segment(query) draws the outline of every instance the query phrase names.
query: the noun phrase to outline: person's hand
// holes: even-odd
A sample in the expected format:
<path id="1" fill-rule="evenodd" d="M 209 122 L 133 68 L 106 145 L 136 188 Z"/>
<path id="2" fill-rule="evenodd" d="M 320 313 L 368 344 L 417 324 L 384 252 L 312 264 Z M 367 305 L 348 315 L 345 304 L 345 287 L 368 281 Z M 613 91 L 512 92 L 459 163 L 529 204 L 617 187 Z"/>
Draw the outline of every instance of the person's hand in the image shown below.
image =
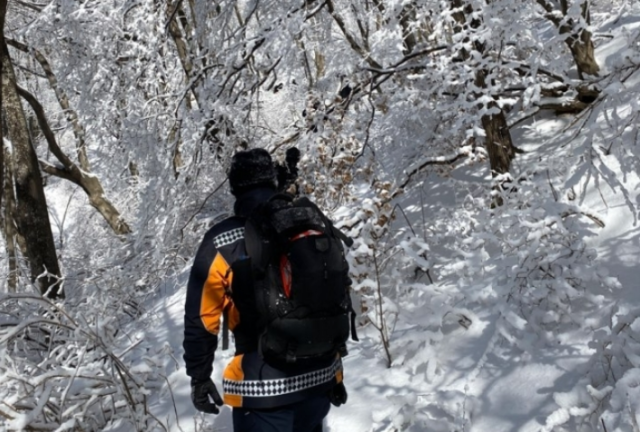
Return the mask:
<path id="1" fill-rule="evenodd" d="M 211 379 L 203 381 L 196 381 L 192 380 L 191 387 L 191 397 L 194 407 L 199 411 L 211 414 L 219 414 L 219 408 L 217 407 L 223 405 L 223 401 L 218 392 L 215 385 Z M 210 398 L 215 402 L 211 403 Z"/>
<path id="2" fill-rule="evenodd" d="M 340 382 L 331 389 L 329 393 L 329 399 L 332 405 L 338 407 L 347 402 L 348 395 L 345 387 L 343 382 Z"/>

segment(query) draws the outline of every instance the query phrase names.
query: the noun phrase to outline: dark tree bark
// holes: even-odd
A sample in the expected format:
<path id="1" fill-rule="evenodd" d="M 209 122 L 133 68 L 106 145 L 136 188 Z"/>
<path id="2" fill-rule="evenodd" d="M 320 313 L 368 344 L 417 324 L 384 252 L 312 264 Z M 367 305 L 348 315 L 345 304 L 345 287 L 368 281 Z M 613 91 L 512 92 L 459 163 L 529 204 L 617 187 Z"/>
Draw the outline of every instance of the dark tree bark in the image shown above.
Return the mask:
<path id="1" fill-rule="evenodd" d="M 3 47 L 5 45 L 4 36 L 4 29 L 8 0 L 0 0 L 0 47 Z M 4 179 L 4 167 L 5 163 L 4 158 L 4 126 L 0 124 L 0 179 Z M 0 207 L 3 200 L 4 188 L 0 186 Z M 0 107 L 2 107 L 4 99 L 2 90 L 0 93 Z M 2 67 L 1 63 L 0 67 Z"/>
<path id="2" fill-rule="evenodd" d="M 8 292 L 13 293 L 17 292 L 18 265 L 17 256 L 17 237 L 18 235 L 13 217 L 16 213 L 15 206 L 15 201 L 13 185 L 13 170 L 11 166 L 11 156 L 8 149 L 3 145 L 1 150 L 3 154 L 6 152 L 3 162 L 8 162 L 4 169 L 2 180 L 2 187 L 4 194 L 4 206 L 1 207 L 3 211 L 1 215 L 1 226 L 5 239 L 5 247 L 7 255 L 8 267 L 7 284 Z"/>
<path id="3" fill-rule="evenodd" d="M 4 42 L 1 48 L 3 111 L 6 120 L 8 137 L 11 143 L 11 156 L 14 169 L 12 178 L 16 202 L 14 219 L 18 233 L 24 238 L 27 258 L 29 262 L 32 281 L 37 281 L 41 292 L 51 298 L 58 298 L 63 296 L 59 282 L 60 272 L 48 211 L 38 160 L 30 138 L 26 118 L 17 91 L 16 80 L 7 45 Z M 37 277 L 47 271 L 45 276 Z"/>
<path id="4" fill-rule="evenodd" d="M 481 121 L 485 134 L 485 146 L 488 152 L 492 176 L 503 174 L 509 172 L 511 161 L 516 157 L 516 149 L 512 142 L 508 125 L 505 114 L 494 101 L 489 104 L 488 108 L 496 108 L 500 111 L 494 115 L 486 115 L 482 116 Z M 476 86 L 485 88 L 486 70 L 481 70 L 476 73 Z"/>
<path id="5" fill-rule="evenodd" d="M 7 0 L 0 0 L 0 42 L 4 43 L 4 29 L 6 13 L 8 2 Z"/>
<path id="6" fill-rule="evenodd" d="M 418 43 L 418 38 L 417 29 L 411 27 L 416 24 L 416 6 L 414 2 L 411 2 L 404 5 L 400 14 L 399 21 L 402 28 L 403 43 L 404 47 L 403 52 L 405 56 L 413 52 Z"/>
<path id="7" fill-rule="evenodd" d="M 535 0 L 546 12 L 544 16 L 555 25 L 561 35 L 567 35 L 565 42 L 570 50 L 575 61 L 580 79 L 584 79 L 584 74 L 597 76 L 600 70 L 597 60 L 595 59 L 594 46 L 591 33 L 587 30 L 578 22 L 571 18 L 567 18 L 568 7 L 566 1 L 561 2 L 561 10 L 556 9 L 552 3 L 547 0 Z M 590 20 L 590 16 L 588 2 L 582 3 L 581 18 L 588 24 Z"/>
<path id="8" fill-rule="evenodd" d="M 101 184 L 97 177 L 91 174 L 86 156 L 80 161 L 85 160 L 87 161 L 79 167 L 66 156 L 58 145 L 53 132 L 49 126 L 44 110 L 35 97 L 20 87 L 16 87 L 19 95 L 23 97 L 30 105 L 36 114 L 39 126 L 48 144 L 50 150 L 63 165 L 63 168 L 55 167 L 45 163 L 40 164 L 43 171 L 49 174 L 63 178 L 72 182 L 80 186 L 88 196 L 90 204 L 101 214 L 116 234 L 121 235 L 131 233 L 131 230 L 115 207 L 106 197 Z"/>
<path id="9" fill-rule="evenodd" d="M 167 18 L 169 19 L 168 28 L 170 34 L 176 45 L 177 52 L 185 74 L 185 80 L 188 84 L 193 77 L 193 66 L 187 43 L 184 38 L 176 17 L 177 13 L 181 10 L 181 2 L 179 2 L 173 6 L 171 0 L 167 0 Z"/>
<path id="10" fill-rule="evenodd" d="M 491 172 L 493 177 L 509 172 L 511 162 L 515 157 L 516 153 L 516 149 L 512 141 L 505 114 L 503 110 L 499 108 L 498 103 L 494 101 L 489 103 L 488 108 L 494 109 L 499 111 L 495 114 L 481 116 L 481 123 L 485 132 L 485 147 L 489 155 Z M 464 24 L 467 24 L 467 17 L 473 13 L 472 7 L 463 0 L 452 0 L 451 4 L 455 8 L 455 12 L 452 14 L 457 24 L 453 31 L 459 32 L 463 31 Z M 477 88 L 487 88 L 486 78 L 489 72 L 487 69 L 477 69 L 474 82 Z M 485 45 L 477 41 L 474 44 L 474 49 L 484 56 L 485 49 Z M 478 28 L 481 23 L 476 17 L 468 23 L 470 28 Z M 460 60 L 468 61 L 471 55 L 464 50 L 460 51 Z"/>
<path id="11" fill-rule="evenodd" d="M 64 166 L 64 170 L 52 169 L 50 165 L 43 165 L 43 170 L 50 174 L 70 180 L 81 186 L 87 195 L 91 204 L 103 217 L 117 235 L 123 235 L 131 233 L 131 229 L 121 216 L 118 210 L 107 197 L 99 179 L 92 173 L 85 140 L 86 135 L 77 113 L 71 106 L 69 99 L 64 91 L 59 85 L 56 77 L 47 59 L 36 49 L 31 50 L 25 45 L 13 40 L 8 40 L 9 45 L 26 53 L 32 52 L 36 59 L 40 64 L 61 107 L 67 114 L 67 119 L 71 123 L 76 141 L 76 150 L 79 167 L 62 152 L 57 145 L 52 146 L 51 142 L 56 142 L 53 133 L 48 126 L 44 110 L 35 97 L 29 93 L 15 85 L 16 92 L 26 99 L 36 114 L 38 123 L 47 141 L 52 152 Z"/>

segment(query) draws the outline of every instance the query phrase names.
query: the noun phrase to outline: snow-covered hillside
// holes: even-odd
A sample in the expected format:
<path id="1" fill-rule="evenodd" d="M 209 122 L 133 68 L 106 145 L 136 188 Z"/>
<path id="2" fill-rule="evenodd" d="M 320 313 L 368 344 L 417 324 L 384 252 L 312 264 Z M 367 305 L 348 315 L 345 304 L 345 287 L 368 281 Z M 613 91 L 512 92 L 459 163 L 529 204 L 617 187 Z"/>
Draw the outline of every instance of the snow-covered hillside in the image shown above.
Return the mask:
<path id="1" fill-rule="evenodd" d="M 471 119 L 459 114 L 471 107 L 445 102 L 433 112 L 419 101 L 448 93 L 449 88 L 420 93 L 420 82 L 427 74 L 417 66 L 394 83 L 407 89 L 345 107 L 334 100 L 323 101 L 332 111 L 312 113 L 313 104 L 344 84 L 345 76 L 358 79 L 368 69 L 340 64 L 345 47 L 338 43 L 325 65 L 342 73 L 314 82 L 316 93 L 303 91 L 299 75 L 278 78 L 292 85 L 257 95 L 259 115 L 236 127 L 257 143 L 275 149 L 296 141 L 304 155 L 300 183 L 356 242 L 349 255 L 354 281 L 354 301 L 361 306 L 358 342 L 351 342 L 344 362 L 348 404 L 330 410 L 324 429 L 329 432 L 592 432 L 640 432 L 640 224 L 640 4 L 614 1 L 623 8 L 609 11 L 599 2 L 593 20 L 600 77 L 592 80 L 602 91 L 593 103 L 579 113 L 532 112 L 532 107 L 543 99 L 538 81 L 529 102 L 500 99 L 511 108 L 509 119 L 528 117 L 510 130 L 514 145 L 523 151 L 513 160 L 509 175 L 490 177 L 487 154 L 476 145 L 484 135 Z M 140 180 L 118 173 L 111 182 L 126 191 L 114 199 L 139 235 L 124 242 L 111 237 L 79 188 L 54 179 L 45 187 L 60 260 L 65 264 L 67 300 L 55 303 L 30 292 L 1 295 L 0 300 L 0 431 L 52 430 L 203 432 L 232 431 L 230 407 L 224 407 L 217 417 L 195 411 L 181 353 L 185 289 L 194 250 L 206 229 L 230 211 L 232 202 L 224 187 L 224 164 L 215 165 L 232 147 L 207 141 L 207 149 L 198 148 L 200 113 L 184 117 L 185 151 L 193 151 L 192 164 L 175 172 L 190 179 L 178 185 L 167 170 L 171 164 L 156 147 L 154 127 L 136 129 L 145 119 L 137 112 L 119 121 L 125 138 L 140 145 L 101 153 L 101 166 L 110 161 L 138 161 Z M 216 352 L 213 380 L 220 387 L 222 370 L 233 354 L 232 350 Z M 390 50 L 392 34 L 376 35 L 371 52 Z M 215 100 L 212 110 L 238 120 L 245 115 Z M 159 129 L 174 123 L 172 108 L 152 118 Z M 54 333 L 64 340 L 45 354 L 30 343 L 48 344 Z M 290 124 L 315 125 L 319 117 L 320 138 Z M 337 29 L 317 23 L 317 37 L 335 35 Z M 560 60 L 543 58 L 537 66 L 554 71 Z M 199 95 L 183 91 L 175 113 L 185 98 L 196 107 Z M 162 99 L 130 102 L 142 112 Z M 532 18 L 534 31 L 549 32 L 548 23 Z M 461 71 L 450 83 L 453 89 L 466 85 Z M 528 38 L 535 56 L 543 38 Z M 296 22 L 286 31 L 295 34 L 304 24 Z M 286 49 L 283 62 L 298 58 Z M 178 57 L 167 60 L 178 71 Z M 173 141 L 163 151 L 174 155 Z M 287 45 L 275 36 L 268 43 Z M 431 170 L 416 167 L 435 161 Z M 37 329 L 57 329 L 42 336 Z M 442 67 L 435 57 L 428 66 Z M 92 88 L 99 100 L 103 88 Z"/>
<path id="2" fill-rule="evenodd" d="M 579 133 L 574 117 L 541 113 L 515 131 L 517 143 L 526 153 L 516 159 L 515 168 L 525 179 L 520 189 L 531 189 L 530 199 L 504 210 L 484 211 L 474 204 L 473 188 L 465 185 L 478 180 L 478 167 L 453 172 L 448 183 L 435 175 L 423 180 L 421 196 L 409 196 L 401 203 L 421 236 L 424 222 L 434 284 L 428 283 L 427 277 L 406 278 L 406 268 L 388 268 L 382 277 L 390 339 L 391 368 L 381 346 L 380 333 L 369 323 L 361 332 L 361 342 L 352 344 L 344 365 L 350 403 L 329 413 L 327 431 L 492 431 L 584 431 L 603 408 L 606 431 L 637 430 L 640 366 L 636 342 L 640 296 L 637 286 L 640 249 L 636 208 L 640 195 L 638 172 L 625 170 L 613 157 L 601 162 L 615 182 L 581 179 L 574 187 L 577 196 L 573 200 L 565 195 L 573 181 L 573 173 L 561 171 L 570 159 L 586 157 L 581 141 L 566 138 Z M 167 374 L 173 390 L 172 399 L 164 385 L 159 402 L 152 405 L 154 412 L 168 416 L 171 430 L 231 430 L 229 408 L 217 417 L 197 415 L 189 403 L 188 380 L 178 360 Z M 144 339 L 168 342 L 178 358 L 185 282 L 183 277 L 169 284 L 149 313 L 151 325 Z M 598 59 L 614 68 L 627 50 L 624 35 L 640 29 L 640 16 L 627 15 L 604 27 L 615 37 L 598 48 Z M 503 223 L 504 235 L 513 234 L 511 248 L 497 251 L 486 236 Z M 513 264 L 513 274 L 522 273 L 522 286 L 499 289 L 500 274 Z M 530 267 L 531 263 L 564 272 L 548 284 Z M 397 216 L 392 235 L 412 237 L 406 219 Z M 606 108 L 622 111 L 629 109 L 637 92 L 619 96 L 622 104 Z M 449 248 L 446 234 L 464 236 L 465 249 Z M 231 353 L 218 352 L 215 368 L 217 380 Z M 635 75 L 616 91 L 636 90 L 640 74 Z M 601 365 L 604 360 L 614 361 L 623 353 L 629 356 L 629 365 Z M 601 112 L 590 126 L 606 128 L 606 119 Z M 532 316 L 543 315 L 527 322 L 517 314 L 523 307 Z M 545 289 L 539 297 L 528 298 L 522 290 Z M 576 242 L 573 254 L 565 255 L 567 242 Z M 544 296 L 558 295 L 555 304 L 547 304 Z M 446 223 L 456 232 L 442 233 L 439 228 Z M 582 280 L 572 288 L 564 285 L 576 279 Z M 410 253 L 403 260 L 415 264 Z M 485 217 L 502 220 L 491 224 Z M 372 312 L 370 320 L 380 319 Z M 619 327 L 625 321 L 629 330 Z"/>

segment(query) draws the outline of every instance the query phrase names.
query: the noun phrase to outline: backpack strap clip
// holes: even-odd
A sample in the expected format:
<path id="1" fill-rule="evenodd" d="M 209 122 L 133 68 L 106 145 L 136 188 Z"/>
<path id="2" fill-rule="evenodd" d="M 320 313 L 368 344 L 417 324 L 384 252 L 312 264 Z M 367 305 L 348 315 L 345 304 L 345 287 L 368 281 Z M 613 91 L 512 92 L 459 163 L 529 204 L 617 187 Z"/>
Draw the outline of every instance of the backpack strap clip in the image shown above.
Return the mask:
<path id="1" fill-rule="evenodd" d="M 286 356 L 285 358 L 287 363 L 295 363 L 297 359 L 296 353 L 297 349 L 297 347 L 295 343 L 289 343 L 287 345 L 287 349 Z"/>
<path id="2" fill-rule="evenodd" d="M 357 341 L 359 341 L 356 328 L 356 313 L 351 304 L 349 307 L 350 318 L 351 324 L 351 334 L 352 340 Z"/>
<path id="3" fill-rule="evenodd" d="M 222 350 L 227 350 L 229 346 L 229 307 L 225 307 L 223 311 L 223 315 L 222 336 Z"/>
<path id="4" fill-rule="evenodd" d="M 222 313 L 223 318 L 222 331 L 222 350 L 227 350 L 229 346 L 229 310 L 232 304 L 232 300 L 224 306 Z M 227 286 L 225 286 L 225 295 L 230 299 L 232 299 L 231 293 L 231 289 Z M 231 268 L 228 268 L 224 278 L 228 282 L 231 272 Z"/>

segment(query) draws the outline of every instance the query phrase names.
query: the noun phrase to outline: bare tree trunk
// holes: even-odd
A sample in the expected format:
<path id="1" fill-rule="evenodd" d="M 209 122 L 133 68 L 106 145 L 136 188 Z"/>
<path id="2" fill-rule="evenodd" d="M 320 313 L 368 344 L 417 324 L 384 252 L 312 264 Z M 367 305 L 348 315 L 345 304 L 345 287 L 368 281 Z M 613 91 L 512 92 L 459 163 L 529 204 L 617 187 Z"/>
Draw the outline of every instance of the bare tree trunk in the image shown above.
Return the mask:
<path id="1" fill-rule="evenodd" d="M 411 2 L 404 5 L 400 14 L 400 24 L 402 28 L 403 40 L 404 47 L 403 52 L 405 56 L 413 52 L 418 42 L 417 28 L 415 28 L 416 22 L 416 7 L 415 3 Z M 414 28 L 411 28 L 413 24 Z"/>
<path id="2" fill-rule="evenodd" d="M 596 59 L 595 60 L 594 46 L 590 32 L 583 28 L 579 35 L 572 35 L 566 39 L 566 41 L 572 54 L 577 67 L 580 79 L 584 79 L 584 74 L 598 76 L 600 69 Z"/>
<path id="3" fill-rule="evenodd" d="M 492 176 L 509 172 L 511 162 L 515 157 L 515 149 L 512 143 L 509 129 L 503 112 L 501 110 L 499 114 L 493 115 L 484 115 L 481 120 L 486 135 L 485 140 L 485 146 L 488 152 Z"/>
<path id="4" fill-rule="evenodd" d="M 17 281 L 15 242 L 15 228 L 12 217 L 15 212 L 13 208 L 15 205 L 15 201 L 12 196 L 13 192 L 12 181 L 12 175 L 9 174 L 9 169 L 4 164 L 10 161 L 10 155 L 4 155 L 9 150 L 5 148 L 4 137 L 5 126 L 4 117 L 0 111 L 0 211 L 5 212 L 0 214 L 0 227 L 5 238 L 5 246 L 9 270 L 7 277 L 7 292 L 12 293 L 16 293 Z M 0 87 L 0 107 L 4 107 L 2 92 Z M 4 19 L 4 15 L 2 10 L 0 10 L 0 19 Z M 5 42 L 0 32 L 0 41 Z M 3 6 L 6 7 L 6 1 Z"/>
<path id="5" fill-rule="evenodd" d="M 16 202 L 16 211 L 14 217 L 18 233 L 24 237 L 27 250 L 26 255 L 30 265 L 31 278 L 38 283 L 41 293 L 53 298 L 64 297 L 59 284 L 60 271 L 52 232 L 48 214 L 48 209 L 37 158 L 30 139 L 25 115 L 17 92 L 15 76 L 6 42 L 1 48 L 3 106 L 11 145 L 12 164 L 14 168 L 13 179 Z M 46 271 L 46 276 L 39 277 Z"/>
<path id="6" fill-rule="evenodd" d="M 17 281 L 18 273 L 16 243 L 16 238 L 17 234 L 15 224 L 13 217 L 16 214 L 15 209 L 15 198 L 13 194 L 13 171 L 8 164 L 5 168 L 2 179 L 5 199 L 4 200 L 4 213 L 2 216 L 2 228 L 5 239 L 5 245 L 7 256 L 9 270 L 7 280 L 7 291 L 14 294 L 17 290 Z M 8 154 L 4 156 L 4 161 L 11 162 L 11 155 Z M 3 146 L 2 153 L 9 152 L 9 149 Z"/>
<path id="7" fill-rule="evenodd" d="M 320 79 L 324 77 L 326 70 L 326 59 L 324 54 L 318 50 L 316 50 L 318 49 L 314 50 L 314 58 L 316 77 L 318 79 Z"/>
<path id="8" fill-rule="evenodd" d="M 123 235 L 131 232 L 130 228 L 122 218 L 120 214 L 113 204 L 106 197 L 99 179 L 88 170 L 78 166 L 69 159 L 62 151 L 56 142 L 55 137 L 49 125 L 43 108 L 34 96 L 25 90 L 17 87 L 17 89 L 21 97 L 25 98 L 32 108 L 36 115 L 40 128 L 48 143 L 49 148 L 56 158 L 63 164 L 64 168 L 55 167 L 46 163 L 40 163 L 42 170 L 49 174 L 57 176 L 68 180 L 80 186 L 84 190 L 88 197 L 91 205 L 101 214 L 115 233 L 119 235 Z M 88 158 L 86 163 L 88 169 Z"/>
<path id="9" fill-rule="evenodd" d="M 516 152 L 510 134 L 510 132 L 504 111 L 499 108 L 497 103 L 494 101 L 489 104 L 488 108 L 492 109 L 498 108 L 499 112 L 493 115 L 486 115 L 482 116 L 481 121 L 485 134 L 485 147 L 488 151 L 492 177 L 509 172 L 511 161 L 515 158 Z M 487 72 L 486 70 L 481 69 L 476 72 L 476 77 L 475 84 L 480 88 L 485 88 Z"/>
<path id="10" fill-rule="evenodd" d="M 71 107 L 69 99 L 63 89 L 58 86 L 57 78 L 45 57 L 37 50 L 31 50 L 25 45 L 13 40 L 9 40 L 10 45 L 24 52 L 32 52 L 42 67 L 61 107 L 67 114 L 67 119 L 71 123 L 76 140 L 76 149 L 79 165 L 79 169 L 58 147 L 55 152 L 51 145 L 53 135 L 46 120 L 44 110 L 35 97 L 26 91 L 16 86 L 17 92 L 26 99 L 36 114 L 40 128 L 47 139 L 51 151 L 63 164 L 68 171 L 64 176 L 60 169 L 42 169 L 48 173 L 70 180 L 81 186 L 88 196 L 90 203 L 104 218 L 116 234 L 121 235 L 130 233 L 131 229 L 121 217 L 119 212 L 106 196 L 105 192 L 98 178 L 92 174 L 85 139 L 85 132 L 78 115 Z"/>
<path id="11" fill-rule="evenodd" d="M 0 0 L 0 48 L 4 47 L 5 43 L 4 36 L 4 27 L 5 23 L 6 13 L 8 2 L 7 0 Z M 0 128 L 0 179 L 4 179 L 4 166 L 5 162 L 4 157 L 4 124 Z M 4 188 L 0 186 L 0 206 L 1 206 L 3 199 Z M 4 99 L 3 93 L 4 92 L 0 91 L 0 107 L 2 107 Z"/>
<path id="12" fill-rule="evenodd" d="M 169 133 L 168 142 L 175 142 L 174 150 L 172 159 L 172 163 L 174 175 L 175 180 L 179 178 L 180 172 L 184 164 L 182 156 L 181 148 L 182 144 L 182 139 L 180 135 L 180 122 L 176 120 Z"/>
<path id="13" fill-rule="evenodd" d="M 485 147 L 489 155 L 490 168 L 493 177 L 509 172 L 511 162 L 515 157 L 516 153 L 516 149 L 513 144 L 504 111 L 500 109 L 497 103 L 494 101 L 489 104 L 488 108 L 493 108 L 498 110 L 497 114 L 483 115 L 481 119 L 482 126 L 485 131 Z M 452 15 L 457 23 L 453 31 L 460 32 L 467 20 L 467 16 L 471 14 L 473 10 L 471 6 L 463 0 L 452 0 L 452 5 L 456 10 Z M 475 76 L 475 85 L 479 88 L 487 88 L 486 78 L 489 72 L 485 69 L 477 69 Z M 478 42 L 474 42 L 474 49 L 484 56 L 485 46 Z M 476 17 L 470 21 L 470 27 L 476 28 L 480 25 L 480 21 Z M 463 50 L 460 54 L 462 60 L 468 60 L 471 54 Z"/>
<path id="14" fill-rule="evenodd" d="M 181 9 L 180 0 L 172 9 L 171 4 L 171 0 L 167 0 L 167 19 L 169 20 L 168 27 L 169 32 L 176 46 L 177 52 L 185 74 L 185 82 L 193 85 L 194 73 L 193 74 L 194 66 L 191 57 L 189 47 L 183 35 L 178 22 L 177 16 L 179 12 L 184 16 Z M 199 107 L 200 103 L 194 87 L 192 93 Z"/>
<path id="15" fill-rule="evenodd" d="M 597 76 L 600 70 L 594 52 L 594 46 L 591 33 L 578 22 L 571 18 L 567 18 L 568 6 L 566 1 L 562 2 L 560 10 L 555 9 L 553 4 L 548 0 L 535 0 L 547 12 L 544 16 L 554 24 L 562 35 L 568 35 L 565 41 L 571 52 L 577 67 L 579 78 L 584 80 L 584 74 Z M 587 25 L 590 21 L 589 4 L 585 1 L 582 5 L 581 12 L 582 18 Z"/>
<path id="16" fill-rule="evenodd" d="M 5 218 L 5 236 L 8 265 L 7 286 L 7 292 L 12 293 L 16 293 L 17 289 L 18 273 L 16 244 L 15 239 L 16 234 L 12 219 Z"/>

